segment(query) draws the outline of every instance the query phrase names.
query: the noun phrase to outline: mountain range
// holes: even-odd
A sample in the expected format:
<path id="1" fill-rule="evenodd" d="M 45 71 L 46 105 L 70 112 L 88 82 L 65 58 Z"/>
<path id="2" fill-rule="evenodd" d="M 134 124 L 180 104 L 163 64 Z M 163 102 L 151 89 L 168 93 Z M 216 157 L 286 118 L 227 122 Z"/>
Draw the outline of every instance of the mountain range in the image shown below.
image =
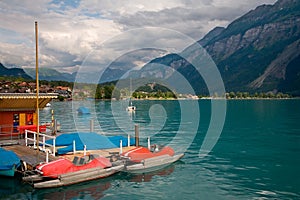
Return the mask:
<path id="1" fill-rule="evenodd" d="M 274 5 L 262 5 L 240 17 L 226 27 L 216 27 L 196 43 L 201 45 L 211 57 L 215 63 L 223 79 L 226 91 L 268 92 L 270 91 L 288 93 L 296 96 L 300 95 L 300 0 L 278 0 Z M 182 55 L 188 55 L 191 57 L 198 57 L 200 52 L 193 49 L 196 44 L 192 44 L 182 52 L 178 54 L 169 54 L 155 59 L 146 64 L 139 72 L 135 73 L 135 78 L 140 78 L 144 77 L 151 72 L 151 76 L 158 77 L 163 77 L 170 76 L 171 71 L 167 71 L 161 68 L 155 68 L 155 65 L 161 65 L 168 66 L 181 73 L 190 83 L 198 94 L 204 94 L 208 92 L 207 87 L 203 79 L 199 73 L 195 73 L 195 68 Z M 40 79 L 74 81 L 77 73 L 70 74 L 62 73 L 53 70 L 49 70 L 44 73 L 40 73 Z M 113 73 L 113 77 L 118 77 L 118 73 L 124 74 L 124 70 L 114 68 Z M 0 68 L 1 75 L 6 74 L 10 74 L 12 69 L 3 70 L 3 64 Z M 18 76 L 23 76 L 21 69 L 14 74 Z M 33 77 L 35 77 L 33 71 L 25 71 Z M 107 70 L 108 76 L 111 71 Z"/>
<path id="2" fill-rule="evenodd" d="M 54 69 L 46 68 L 39 68 L 39 78 L 40 80 L 55 81 L 63 81 L 74 82 L 76 76 L 76 72 L 72 73 L 73 74 L 67 73 L 62 73 Z M 31 78 L 35 79 L 36 77 L 36 73 L 35 68 L 27 68 L 23 70 L 25 71 L 25 73 L 29 75 Z"/>
<path id="3" fill-rule="evenodd" d="M 271 92 L 282 92 L 300 96 L 300 0 L 279 0 L 273 5 L 264 5 L 260 6 L 234 21 L 226 28 L 217 27 L 210 32 L 198 42 L 204 48 L 214 61 L 223 79 L 226 91 Z M 156 64 L 169 66 L 175 69 L 184 76 L 198 93 L 208 93 L 207 89 L 203 79 L 195 70 L 193 66 L 179 54 L 169 54 L 151 61 L 148 65 Z M 194 44 L 184 50 L 181 54 L 189 54 L 190 57 L 198 57 L 199 51 L 193 50 Z M 156 71 L 150 71 L 152 75 L 156 73 L 158 77 L 165 73 L 160 70 Z M 144 67 L 149 71 L 149 66 Z"/>
<path id="4" fill-rule="evenodd" d="M 0 65 L 0 76 L 9 77 L 18 77 L 26 79 L 31 79 L 31 77 L 27 74 L 25 73 L 23 69 L 19 68 L 13 68 L 9 69 L 5 67 L 1 62 Z"/>

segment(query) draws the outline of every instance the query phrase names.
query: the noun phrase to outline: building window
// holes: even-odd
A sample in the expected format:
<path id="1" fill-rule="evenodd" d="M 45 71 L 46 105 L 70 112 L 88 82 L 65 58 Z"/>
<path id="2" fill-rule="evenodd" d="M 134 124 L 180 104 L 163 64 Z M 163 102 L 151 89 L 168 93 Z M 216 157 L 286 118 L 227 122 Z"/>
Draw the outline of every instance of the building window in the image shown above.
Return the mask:
<path id="1" fill-rule="evenodd" d="M 19 114 L 18 113 L 14 113 L 13 116 L 13 132 L 18 132 L 19 120 Z"/>

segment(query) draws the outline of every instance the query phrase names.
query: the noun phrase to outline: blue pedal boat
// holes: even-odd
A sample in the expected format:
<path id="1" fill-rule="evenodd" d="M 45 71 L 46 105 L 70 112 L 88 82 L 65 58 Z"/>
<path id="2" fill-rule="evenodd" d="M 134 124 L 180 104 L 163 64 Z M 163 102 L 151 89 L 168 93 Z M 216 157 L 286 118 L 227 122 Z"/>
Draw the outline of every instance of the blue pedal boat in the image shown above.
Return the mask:
<path id="1" fill-rule="evenodd" d="M 21 163 L 19 158 L 13 151 L 9 151 L 4 149 L 0 147 L 0 175 L 2 176 L 6 176 L 13 177 L 17 168 L 19 167 Z"/>

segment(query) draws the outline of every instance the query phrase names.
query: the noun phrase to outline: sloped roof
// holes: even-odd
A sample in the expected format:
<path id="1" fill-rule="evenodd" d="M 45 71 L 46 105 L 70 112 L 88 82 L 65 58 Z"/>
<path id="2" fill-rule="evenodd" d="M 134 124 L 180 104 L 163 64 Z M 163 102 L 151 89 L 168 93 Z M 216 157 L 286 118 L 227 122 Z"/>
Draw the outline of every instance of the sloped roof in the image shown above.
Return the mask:
<path id="1" fill-rule="evenodd" d="M 0 93 L 0 111 L 12 111 L 31 110 L 35 110 L 36 106 L 36 94 L 34 93 Z M 39 96 L 39 108 L 44 108 L 52 99 L 57 98 L 58 94 L 54 93 L 40 93 Z"/>

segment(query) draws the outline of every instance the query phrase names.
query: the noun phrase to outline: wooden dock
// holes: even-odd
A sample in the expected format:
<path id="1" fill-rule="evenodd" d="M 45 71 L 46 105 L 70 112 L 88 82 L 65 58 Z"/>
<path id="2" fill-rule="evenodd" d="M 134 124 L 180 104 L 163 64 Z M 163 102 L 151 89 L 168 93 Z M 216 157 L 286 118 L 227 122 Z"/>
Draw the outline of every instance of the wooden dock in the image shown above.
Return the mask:
<path id="1" fill-rule="evenodd" d="M 16 153 L 20 159 L 26 163 L 28 170 L 30 170 L 34 168 L 34 167 L 42 162 L 45 162 L 46 160 L 46 153 L 41 151 L 36 150 L 31 147 L 26 146 L 22 145 L 12 145 L 8 146 L 5 146 L 1 147 L 7 150 L 10 150 Z M 49 154 L 49 162 L 52 161 L 59 159 L 59 157 L 55 157 Z"/>
<path id="2" fill-rule="evenodd" d="M 18 140 L 1 140 L 0 143 L 0 147 L 5 146 L 16 145 L 20 143 Z"/>
<path id="3" fill-rule="evenodd" d="M 26 162 L 28 171 L 29 170 L 31 170 L 36 166 L 42 162 L 46 162 L 46 153 L 42 151 L 39 151 L 35 149 L 32 148 L 34 147 L 30 147 L 20 144 L 15 145 L 3 146 L 1 147 L 7 150 L 10 150 L 16 153 L 21 160 Z M 84 151 L 77 151 L 75 155 L 71 153 L 54 157 L 50 153 L 48 156 L 49 162 L 62 158 L 65 158 L 71 161 L 73 160 L 74 156 L 78 156 L 80 157 L 84 155 Z M 119 148 L 113 148 L 115 149 L 95 150 L 87 151 L 87 154 L 97 154 L 105 157 L 109 157 L 110 155 L 115 153 L 115 154 L 119 152 Z M 123 147 L 123 151 L 128 151 L 134 148 L 136 146 L 132 146 L 128 147 Z"/>

